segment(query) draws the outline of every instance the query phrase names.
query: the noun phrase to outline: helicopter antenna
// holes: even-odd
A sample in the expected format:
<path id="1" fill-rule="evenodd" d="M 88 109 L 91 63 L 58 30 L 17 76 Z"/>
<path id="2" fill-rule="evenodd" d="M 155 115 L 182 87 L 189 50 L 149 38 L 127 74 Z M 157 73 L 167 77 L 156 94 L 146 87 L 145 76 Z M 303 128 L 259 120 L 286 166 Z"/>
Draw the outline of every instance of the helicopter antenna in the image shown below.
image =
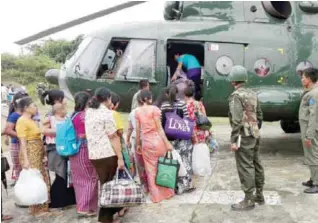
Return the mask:
<path id="1" fill-rule="evenodd" d="M 65 23 L 45 30 L 28 37 L 22 39 L 15 42 L 15 43 L 19 45 L 23 45 L 44 37 L 61 31 L 72 27 L 92 20 L 121 10 L 140 4 L 145 2 L 147 1 L 130 1 L 113 7 L 102 10 L 88 15 L 71 21 Z"/>

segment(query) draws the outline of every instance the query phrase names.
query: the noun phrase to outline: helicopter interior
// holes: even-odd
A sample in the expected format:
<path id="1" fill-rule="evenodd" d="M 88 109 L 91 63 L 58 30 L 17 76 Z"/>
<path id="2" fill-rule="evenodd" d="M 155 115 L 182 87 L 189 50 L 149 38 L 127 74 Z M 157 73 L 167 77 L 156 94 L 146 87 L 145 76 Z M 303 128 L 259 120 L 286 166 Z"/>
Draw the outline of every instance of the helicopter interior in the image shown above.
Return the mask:
<path id="1" fill-rule="evenodd" d="M 179 55 L 186 54 L 190 54 L 196 57 L 201 65 L 201 69 L 205 68 L 204 67 L 204 43 L 202 42 L 182 41 L 173 41 L 171 40 L 167 42 L 167 66 L 168 74 L 167 74 L 169 77 L 167 81 L 167 86 L 170 82 L 170 80 L 174 73 L 176 69 L 178 64 L 173 57 L 177 54 L 181 54 Z M 203 74 L 201 74 L 201 79 L 203 79 Z M 187 71 L 184 68 L 183 66 L 183 71 Z"/>
<path id="2" fill-rule="evenodd" d="M 110 43 L 109 47 L 106 51 L 101 63 L 99 69 L 97 73 L 97 79 L 114 79 L 118 70 L 119 67 L 122 61 L 123 55 L 124 54 L 128 44 L 129 44 L 129 40 L 117 39 L 113 39 Z"/>

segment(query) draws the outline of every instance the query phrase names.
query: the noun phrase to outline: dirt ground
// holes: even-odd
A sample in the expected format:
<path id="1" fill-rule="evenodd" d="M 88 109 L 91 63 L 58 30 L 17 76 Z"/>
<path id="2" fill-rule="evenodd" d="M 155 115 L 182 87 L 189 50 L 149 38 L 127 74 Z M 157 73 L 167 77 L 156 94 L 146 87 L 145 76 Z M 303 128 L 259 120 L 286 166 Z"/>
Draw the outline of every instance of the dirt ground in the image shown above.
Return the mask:
<path id="1" fill-rule="evenodd" d="M 264 192 L 266 200 L 266 205 L 262 206 L 257 206 L 254 210 L 246 212 L 232 212 L 229 206 L 243 198 L 243 194 L 240 189 L 240 185 L 235 165 L 234 155 L 229 149 L 229 142 L 230 126 L 225 122 L 217 122 L 214 127 L 217 139 L 220 145 L 220 149 L 219 153 L 211 155 L 211 165 L 213 169 L 212 175 L 208 177 L 195 177 L 194 181 L 197 190 L 190 194 L 184 194 L 158 204 L 153 204 L 149 201 L 145 204 L 131 209 L 121 221 L 129 223 L 140 222 L 165 223 L 163 222 L 183 223 L 187 222 L 194 223 L 204 223 L 213 222 L 217 223 L 252 222 L 269 222 L 290 223 L 294 222 L 311 223 L 317 222 L 318 216 L 317 208 L 318 206 L 318 195 L 310 195 L 302 193 L 305 188 L 300 183 L 309 178 L 309 171 L 307 166 L 303 165 L 303 153 L 299 134 L 285 134 L 281 129 L 278 123 L 265 123 L 262 129 L 261 157 L 265 170 L 266 178 Z M 33 218 L 27 214 L 28 210 L 15 207 L 13 195 L 13 188 L 8 188 L 8 197 L 5 191 L 2 191 L 3 206 L 5 214 L 10 214 L 14 216 L 13 222 L 25 223 L 28 222 L 54 222 L 59 223 L 70 222 L 97 222 L 97 218 L 83 219 L 77 219 L 75 208 L 64 211 L 62 215 L 58 217 L 42 218 Z M 10 184 L 10 178 L 11 170 L 7 173 Z M 5 151 L 5 155 L 9 158 L 9 153 Z"/>

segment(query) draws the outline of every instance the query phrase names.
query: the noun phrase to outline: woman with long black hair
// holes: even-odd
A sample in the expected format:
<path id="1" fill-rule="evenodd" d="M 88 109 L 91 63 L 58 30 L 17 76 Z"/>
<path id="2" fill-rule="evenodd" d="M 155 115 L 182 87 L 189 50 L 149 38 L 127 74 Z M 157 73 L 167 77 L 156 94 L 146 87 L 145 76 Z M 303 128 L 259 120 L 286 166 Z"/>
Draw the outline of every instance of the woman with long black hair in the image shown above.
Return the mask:
<path id="1" fill-rule="evenodd" d="M 77 92 L 74 97 L 75 103 L 75 107 L 74 112 L 72 115 L 72 120 L 75 131 L 76 131 L 77 139 L 81 141 L 79 152 L 75 155 L 70 157 L 70 160 L 73 186 L 75 190 L 77 210 L 79 217 L 88 217 L 96 215 L 97 211 L 98 199 L 98 177 L 94 167 L 90 161 L 88 155 L 88 151 L 86 135 L 85 126 L 85 115 L 87 107 L 88 102 L 90 98 L 89 93 L 85 92 Z"/>
<path id="2" fill-rule="evenodd" d="M 187 171 L 186 176 L 178 177 L 177 183 L 176 194 L 188 193 L 194 191 L 195 189 L 192 184 L 192 158 L 193 146 L 191 140 L 186 140 L 171 138 L 168 137 L 169 141 L 170 141 L 174 148 L 180 155 L 183 163 Z M 162 126 L 164 129 L 166 122 L 166 113 L 171 112 L 175 110 L 177 115 L 182 118 L 189 118 L 188 110 L 184 101 L 177 99 L 178 90 L 176 86 L 171 86 L 169 90 L 168 96 L 168 100 L 162 103 L 161 108 L 161 116 Z"/>
<path id="3" fill-rule="evenodd" d="M 16 128 L 16 124 L 17 120 L 21 117 L 22 112 L 20 108 L 18 108 L 18 103 L 21 99 L 22 98 L 26 96 L 23 92 L 19 92 L 14 95 L 13 100 L 10 106 L 9 113 L 6 124 L 2 132 L 2 135 L 10 136 L 11 137 L 11 141 L 10 152 L 13 166 L 12 170 L 12 174 L 11 177 L 14 182 L 10 186 L 14 186 L 19 177 L 19 175 L 22 169 L 22 167 L 19 161 L 19 155 L 20 149 L 19 142 L 17 137 Z M 6 142 L 7 146 L 10 142 Z"/>
<path id="4" fill-rule="evenodd" d="M 97 173 L 101 185 L 109 181 L 111 181 L 116 173 L 117 168 L 122 169 L 125 167 L 121 150 L 120 138 L 117 133 L 117 127 L 113 116 L 113 112 L 108 108 L 111 104 L 111 92 L 106 88 L 100 88 L 96 90 L 95 94 L 90 101 L 85 116 L 85 127 L 88 146 L 88 156 Z M 122 208 L 100 208 L 98 216 L 98 222 L 120 222 L 118 221 L 114 221 L 113 216 L 115 213 L 121 211 Z"/>
<path id="5" fill-rule="evenodd" d="M 43 125 L 43 134 L 45 135 L 45 139 L 46 149 L 48 161 L 48 166 L 49 170 L 55 172 L 55 179 L 51 187 L 50 195 L 51 199 L 50 208 L 64 208 L 68 206 L 76 204 L 75 197 L 74 187 L 68 187 L 67 180 L 67 168 L 68 158 L 62 157 L 57 154 L 55 142 L 56 132 L 55 126 L 51 122 L 54 115 L 53 108 L 46 116 Z M 58 103 L 63 104 L 61 105 L 66 106 L 66 101 L 64 97 L 64 92 L 59 90 L 52 90 L 44 92 L 42 100 L 45 104 L 53 106 Z"/>

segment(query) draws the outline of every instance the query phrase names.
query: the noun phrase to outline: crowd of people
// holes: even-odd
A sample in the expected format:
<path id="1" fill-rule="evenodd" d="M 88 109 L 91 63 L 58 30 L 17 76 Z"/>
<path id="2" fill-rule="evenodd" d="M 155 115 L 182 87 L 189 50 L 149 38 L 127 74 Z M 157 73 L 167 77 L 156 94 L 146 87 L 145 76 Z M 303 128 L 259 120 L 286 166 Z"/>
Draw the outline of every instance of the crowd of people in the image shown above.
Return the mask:
<path id="1" fill-rule="evenodd" d="M 98 222 L 120 222 L 115 216 L 123 217 L 128 211 L 128 207 L 101 207 L 98 211 L 98 184 L 102 185 L 112 180 L 118 169 L 128 168 L 130 172 L 143 187 L 144 193 L 149 195 L 152 201 L 156 203 L 180 194 L 193 192 L 196 188 L 192 180 L 194 172 L 193 156 L 197 152 L 195 148 L 198 144 L 207 146 L 207 141 L 212 135 L 209 129 L 202 128 L 199 124 L 199 117 L 206 117 L 206 112 L 203 104 L 195 98 L 197 94 L 196 84 L 191 80 L 187 80 L 182 101 L 179 96 L 178 87 L 173 85 L 163 89 L 162 93 L 154 103 L 148 80 L 140 80 L 140 90 L 133 96 L 132 109 L 128 121 L 128 131 L 125 139 L 123 133 L 124 127 L 120 114 L 117 110 L 120 106 L 120 97 L 105 88 L 98 88 L 93 96 L 91 92 L 84 91 L 74 95 L 75 103 L 74 111 L 67 115 L 66 102 L 63 91 L 57 90 L 44 91 L 41 101 L 53 108 L 45 117 L 42 124 L 39 123 L 39 116 L 37 107 L 33 100 L 23 92 L 15 94 L 10 112 L 3 134 L 11 136 L 11 153 L 13 165 L 12 180 L 18 180 L 21 169 L 36 168 L 40 171 L 47 186 L 47 192 L 50 198 L 45 204 L 29 206 L 30 214 L 38 216 L 59 215 L 61 211 L 52 211 L 57 208 L 61 210 L 75 205 L 79 217 L 90 217 L 98 215 Z M 229 76 L 229 80 L 235 89 L 229 99 L 229 116 L 232 129 L 231 136 L 231 150 L 234 152 L 239 176 L 245 196 L 244 200 L 231 206 L 233 210 L 249 210 L 255 208 L 255 203 L 264 204 L 263 186 L 265 181 L 264 170 L 259 157 L 260 132 L 263 116 L 256 93 L 244 86 L 248 76 L 245 68 L 241 66 L 234 66 Z M 317 79 L 318 73 L 316 69 L 306 69 L 302 75 L 302 82 L 305 89 L 300 110 L 300 122 L 306 161 L 311 171 L 311 180 L 303 184 L 308 187 L 304 193 L 318 193 L 317 120 L 317 110 L 318 90 Z M 159 157 L 165 157 L 168 151 L 174 151 L 178 153 L 185 168 L 185 174 L 178 176 L 175 188 L 159 186 L 156 181 Z M 64 121 L 67 117 L 71 117 L 77 139 L 81 142 L 79 152 L 73 156 L 67 157 L 60 156 L 56 150 L 56 141 L 57 125 Z M 168 114 L 173 114 L 181 119 L 195 122 L 190 138 L 179 137 L 168 134 L 167 129 Z M 128 148 L 132 165 L 128 163 L 123 152 L 123 148 Z M 55 173 L 54 182 L 51 184 L 47 169 Z M 70 175 L 72 180 L 70 185 Z"/>
<path id="2" fill-rule="evenodd" d="M 124 216 L 129 208 L 102 208 L 98 209 L 98 184 L 103 184 L 113 179 L 117 169 L 122 169 L 127 166 L 122 151 L 123 146 L 129 148 L 134 168 L 130 168 L 130 172 L 143 187 L 145 194 L 149 194 L 152 202 L 158 202 L 172 197 L 176 194 L 189 193 L 195 190 L 192 180 L 192 158 L 193 146 L 198 143 L 205 143 L 210 132 L 195 127 L 192 138 L 188 140 L 167 137 L 165 133 L 166 113 L 176 111 L 176 114 L 182 118 L 196 119 L 195 113 L 199 112 L 205 115 L 205 110 L 202 102 L 194 100 L 195 88 L 193 81 L 189 81 L 184 93 L 185 101 L 178 99 L 178 88 L 174 86 L 165 89 L 154 105 L 148 80 L 140 80 L 140 89 L 133 98 L 132 107 L 128 122 L 129 127 L 125 139 L 123 133 L 124 127 L 120 114 L 117 110 L 120 106 L 120 97 L 105 88 L 98 88 L 94 95 L 86 91 L 75 93 L 75 107 L 72 113 L 68 114 L 63 91 L 57 90 L 51 90 L 43 92 L 41 101 L 51 108 L 40 124 L 37 106 L 32 99 L 24 92 L 18 92 L 14 96 L 6 125 L 1 135 L 11 136 L 12 177 L 13 187 L 23 169 L 34 168 L 40 170 L 47 187 L 49 198 L 47 203 L 29 206 L 30 214 L 37 216 L 47 216 L 60 214 L 61 210 L 75 205 L 79 217 L 90 217 L 98 215 L 98 222 L 114 222 L 114 216 Z M 174 189 L 158 186 L 155 181 L 157 170 L 158 159 L 174 149 L 178 152 L 187 171 L 186 175 L 178 178 L 176 188 Z M 82 142 L 79 151 L 75 156 L 63 157 L 58 154 L 56 148 L 56 139 L 57 125 L 65 120 L 67 116 L 71 117 L 77 137 Z M 51 182 L 48 170 L 55 173 L 54 181 Z M 69 173 L 72 179 L 72 185 L 69 185 Z M 70 173 L 67 172 L 70 165 Z"/>

